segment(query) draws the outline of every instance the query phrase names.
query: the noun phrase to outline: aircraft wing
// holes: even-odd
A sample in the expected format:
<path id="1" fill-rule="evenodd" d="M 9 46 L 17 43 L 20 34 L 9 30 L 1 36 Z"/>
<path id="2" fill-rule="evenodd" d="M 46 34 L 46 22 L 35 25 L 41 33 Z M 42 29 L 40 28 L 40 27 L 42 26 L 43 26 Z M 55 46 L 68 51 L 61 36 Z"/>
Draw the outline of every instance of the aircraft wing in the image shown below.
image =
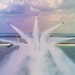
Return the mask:
<path id="1" fill-rule="evenodd" d="M 1 39 L 0 40 L 1 41 L 9 43 L 16 44 L 17 46 L 18 42 L 9 40 Z M 20 42 L 19 41 L 19 43 L 20 43 Z"/>
<path id="2" fill-rule="evenodd" d="M 75 37 L 70 38 L 72 37 L 69 38 L 65 37 L 53 37 L 49 39 L 49 42 L 52 41 L 56 42 L 54 43 L 59 43 L 69 40 L 75 39 Z"/>
<path id="3" fill-rule="evenodd" d="M 8 40 L 0 39 L 1 42 L 5 42 L 9 43 L 7 47 L 8 48 L 14 45 L 19 45 L 21 43 L 19 42 Z M 6 45 L 7 45 L 7 44 L 6 43 Z"/>

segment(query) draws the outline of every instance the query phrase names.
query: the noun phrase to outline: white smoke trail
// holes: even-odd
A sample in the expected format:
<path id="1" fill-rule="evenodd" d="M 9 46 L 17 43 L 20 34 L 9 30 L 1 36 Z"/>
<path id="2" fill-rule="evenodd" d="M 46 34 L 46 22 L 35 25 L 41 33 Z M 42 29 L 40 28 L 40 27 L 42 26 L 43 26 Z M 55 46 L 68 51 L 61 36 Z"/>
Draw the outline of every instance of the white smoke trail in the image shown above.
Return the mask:
<path id="1" fill-rule="evenodd" d="M 70 61 L 70 57 L 69 59 L 62 50 L 56 47 L 55 46 L 56 43 L 52 42 L 50 42 L 48 46 L 49 50 L 53 57 L 60 70 L 62 71 L 63 75 L 74 75 L 75 73 L 75 65 L 72 61 L 71 59 Z"/>
<path id="2" fill-rule="evenodd" d="M 56 28 L 62 24 L 58 24 L 60 25 L 54 26 L 54 27 L 47 30 L 42 34 L 41 40 L 41 44 L 42 46 L 41 46 L 43 49 L 42 50 L 43 50 L 45 49 L 44 48 L 46 49 L 44 50 L 47 50 L 49 49 L 50 53 L 51 53 L 57 65 L 62 72 L 63 75 L 72 75 L 70 74 L 74 75 L 75 74 L 74 70 L 75 72 L 75 65 L 63 52 L 57 48 L 56 49 L 55 44 L 57 43 L 53 42 L 50 41 L 49 40 L 50 36 L 52 31 Z M 48 40 L 49 42 L 48 44 Z M 45 46 L 46 46 L 45 48 L 44 46 Z M 72 38 L 71 37 L 71 39 L 72 39 Z"/>
<path id="3" fill-rule="evenodd" d="M 50 41 L 50 45 L 48 42 L 50 37 L 49 35 L 51 35 L 52 31 L 56 28 L 62 24 L 62 23 L 58 25 L 53 27 L 54 28 L 51 28 L 46 31 L 42 34 L 40 40 L 39 38 L 37 26 L 37 24 L 36 25 L 34 31 L 35 32 L 34 35 L 34 39 L 31 41 L 30 37 L 27 36 L 21 31 L 15 27 L 11 25 L 21 36 L 21 37 L 27 41 L 28 43 L 27 47 L 24 43 L 22 44 L 20 44 L 20 49 L 15 51 L 11 54 L 10 59 L 8 61 L 3 67 L 1 71 L 2 71 L 1 74 L 2 75 L 19 75 L 19 72 L 18 71 L 22 70 L 20 69 L 22 65 L 23 60 L 28 56 L 30 56 L 30 60 L 28 68 L 30 69 L 30 75 L 70 75 L 72 74 L 73 75 L 75 74 L 75 67 L 74 69 L 75 65 L 74 64 L 62 51 L 55 47 L 55 43 L 51 42 Z M 47 63 L 48 65 L 47 60 L 44 65 L 43 63 L 45 62 L 41 61 L 45 58 L 44 57 L 48 51 L 48 48 L 49 50 L 52 55 L 49 59 L 51 60 L 49 66 L 50 64 L 50 73 L 45 72 L 47 73 L 44 74 L 43 71 L 43 69 L 47 67 L 42 67 L 44 66 L 48 66 Z M 52 56 L 54 59 L 55 60 L 52 60 Z M 36 18 L 36 23 L 37 23 L 37 19 Z M 52 66 L 54 63 L 54 67 Z M 62 74 L 61 73 L 62 70 Z M 34 40 L 36 41 L 33 41 Z"/>
<path id="4" fill-rule="evenodd" d="M 41 58 L 42 60 L 41 53 L 36 51 L 31 55 L 31 61 L 29 66 L 31 71 L 31 75 L 42 75 L 42 70 L 41 65 L 42 63 Z"/>
<path id="5" fill-rule="evenodd" d="M 19 50 L 14 51 L 11 55 L 7 63 L 5 64 L 4 65 L 2 69 L 1 67 L 2 70 L 1 75 L 17 75 L 17 73 L 19 69 L 21 64 L 24 59 L 28 54 L 29 53 L 27 48 L 28 47 L 24 45 L 26 44 L 21 44 Z"/>
<path id="6" fill-rule="evenodd" d="M 49 49 L 48 49 L 48 44 L 46 40 L 44 40 L 44 38 L 42 38 L 40 46 L 41 45 L 41 50 L 40 50 L 42 54 L 42 64 L 41 65 L 42 65 L 42 71 L 45 71 L 42 73 L 42 75 L 63 75 L 57 65 L 56 65 L 55 61 L 53 60 L 53 57 L 51 56 L 51 53 L 46 53 L 49 52 Z M 45 56 L 47 56 L 45 57 Z M 46 38 L 46 37 L 45 37 Z M 53 49 L 52 49 L 53 50 Z M 49 56 L 49 57 L 48 57 Z M 54 65 L 54 66 L 53 66 Z"/>

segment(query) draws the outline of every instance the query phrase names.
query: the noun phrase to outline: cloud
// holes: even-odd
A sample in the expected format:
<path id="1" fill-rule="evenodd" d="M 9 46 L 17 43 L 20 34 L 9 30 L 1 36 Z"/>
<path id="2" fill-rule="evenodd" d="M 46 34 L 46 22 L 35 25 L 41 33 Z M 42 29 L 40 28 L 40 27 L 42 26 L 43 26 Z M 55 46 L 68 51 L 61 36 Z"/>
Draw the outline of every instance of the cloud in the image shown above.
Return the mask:
<path id="1" fill-rule="evenodd" d="M 43 0 L 45 1 L 41 0 L 39 0 L 35 1 L 37 0 L 32 0 L 32 7 L 36 9 L 44 12 L 45 11 L 49 11 L 47 12 L 52 11 L 53 11 L 57 9 L 58 8 L 60 4 L 62 4 L 63 1 L 61 0 Z"/>
<path id="2" fill-rule="evenodd" d="M 36 0 L 38 1 L 34 0 L 2 0 L 4 1 L 0 1 L 0 13 L 9 14 L 32 14 L 34 12 L 40 14 L 40 13 L 49 12 L 54 12 L 58 10 L 58 9 L 65 10 L 69 9 L 67 10 L 74 9 L 75 5 L 75 1 L 69 0 Z"/>
<path id="3" fill-rule="evenodd" d="M 29 10 L 30 10 L 30 6 L 29 5 L 24 3 L 24 2 L 17 1 L 13 0 L 15 1 L 11 0 L 10 1 L 8 0 L 4 1 L 6 2 L 2 1 L 4 2 L 0 2 L 0 13 L 9 14 L 22 14 Z"/>
<path id="4" fill-rule="evenodd" d="M 73 0 L 63 0 L 63 4 L 62 5 L 61 4 L 59 8 L 67 10 L 75 9 L 75 1 Z"/>
<path id="5" fill-rule="evenodd" d="M 14 5 L 12 4 L 10 8 L 10 13 L 15 14 L 23 14 L 31 9 L 30 8 L 28 5 Z"/>
<path id="6" fill-rule="evenodd" d="M 62 2 L 62 0 L 43 0 L 45 1 L 41 0 L 36 0 L 38 1 L 34 0 L 5 0 L 7 1 L 4 0 L 0 2 L 1 9 L 0 7 L 0 13 L 5 13 L 18 14 L 25 14 L 26 12 L 30 12 L 30 11 L 34 12 L 34 10 L 31 10 L 31 7 L 36 10 L 43 11 L 52 11 L 56 9 L 57 7 L 58 9 L 58 7 Z"/>

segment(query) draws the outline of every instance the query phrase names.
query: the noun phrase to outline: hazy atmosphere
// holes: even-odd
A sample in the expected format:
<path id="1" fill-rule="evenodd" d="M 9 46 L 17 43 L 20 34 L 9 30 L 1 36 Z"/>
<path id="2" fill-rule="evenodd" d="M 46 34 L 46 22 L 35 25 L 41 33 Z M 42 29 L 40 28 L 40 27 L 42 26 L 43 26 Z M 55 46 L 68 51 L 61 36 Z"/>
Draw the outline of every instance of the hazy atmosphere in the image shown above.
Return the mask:
<path id="1" fill-rule="evenodd" d="M 75 75 L 75 20 L 75 1 L 73 0 L 0 0 L 0 75 Z M 39 33 L 39 29 L 40 31 L 42 33 Z M 27 33 L 29 34 L 24 34 Z"/>

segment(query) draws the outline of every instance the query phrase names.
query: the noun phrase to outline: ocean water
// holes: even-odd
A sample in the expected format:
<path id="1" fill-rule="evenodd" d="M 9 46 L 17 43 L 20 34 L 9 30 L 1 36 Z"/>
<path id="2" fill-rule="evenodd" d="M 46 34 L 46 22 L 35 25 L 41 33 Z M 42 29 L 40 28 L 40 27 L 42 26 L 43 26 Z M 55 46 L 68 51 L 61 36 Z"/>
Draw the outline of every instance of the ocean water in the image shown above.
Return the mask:
<path id="1" fill-rule="evenodd" d="M 75 63 L 75 46 L 61 46 L 58 48 L 61 48 L 68 57 L 72 59 L 71 60 Z"/>

